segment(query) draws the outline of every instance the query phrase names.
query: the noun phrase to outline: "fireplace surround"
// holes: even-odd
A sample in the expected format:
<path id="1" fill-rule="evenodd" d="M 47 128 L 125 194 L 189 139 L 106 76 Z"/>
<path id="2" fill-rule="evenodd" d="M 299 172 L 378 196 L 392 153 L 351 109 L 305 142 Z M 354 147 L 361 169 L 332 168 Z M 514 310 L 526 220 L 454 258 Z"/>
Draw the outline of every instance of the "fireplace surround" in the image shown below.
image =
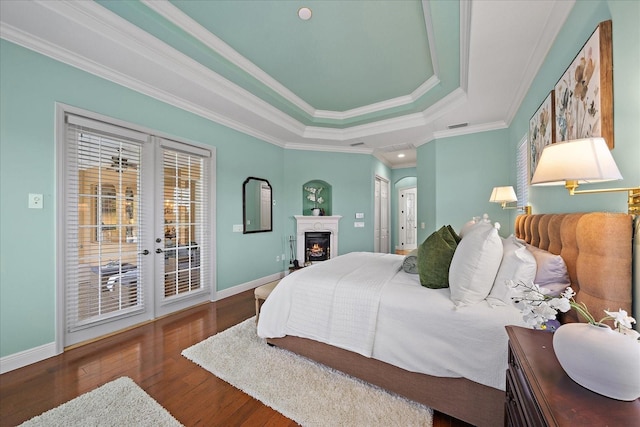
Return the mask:
<path id="1" fill-rule="evenodd" d="M 335 215 L 333 216 L 294 216 L 296 223 L 296 258 L 302 266 L 307 261 L 306 250 L 306 233 L 329 233 L 329 249 L 326 253 L 326 259 L 332 258 L 338 255 L 338 233 L 339 229 L 338 224 L 342 216 Z M 311 257 L 311 263 L 320 261 L 319 257 Z"/>

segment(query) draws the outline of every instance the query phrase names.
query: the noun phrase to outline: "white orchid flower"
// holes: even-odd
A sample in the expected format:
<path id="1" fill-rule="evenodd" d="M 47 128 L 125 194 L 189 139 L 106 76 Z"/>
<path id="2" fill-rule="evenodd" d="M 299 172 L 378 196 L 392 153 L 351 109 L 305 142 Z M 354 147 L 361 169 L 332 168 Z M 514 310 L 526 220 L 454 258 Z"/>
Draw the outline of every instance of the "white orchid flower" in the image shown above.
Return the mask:
<path id="1" fill-rule="evenodd" d="M 561 297 L 568 299 L 566 300 L 571 300 L 576 294 L 570 286 L 569 286 L 561 293 Z"/>
<path id="2" fill-rule="evenodd" d="M 571 304 L 569 300 L 563 297 L 564 298 L 557 298 L 551 299 L 549 303 L 551 307 L 560 311 L 564 313 L 565 312 L 569 311 L 571 308 Z"/>
<path id="3" fill-rule="evenodd" d="M 626 310 L 620 309 L 618 312 L 612 312 L 605 310 L 604 311 L 607 315 L 614 320 L 614 327 L 619 328 L 620 325 L 626 328 L 631 329 L 632 327 L 632 323 L 636 323 L 636 321 L 633 317 L 629 316 Z"/>

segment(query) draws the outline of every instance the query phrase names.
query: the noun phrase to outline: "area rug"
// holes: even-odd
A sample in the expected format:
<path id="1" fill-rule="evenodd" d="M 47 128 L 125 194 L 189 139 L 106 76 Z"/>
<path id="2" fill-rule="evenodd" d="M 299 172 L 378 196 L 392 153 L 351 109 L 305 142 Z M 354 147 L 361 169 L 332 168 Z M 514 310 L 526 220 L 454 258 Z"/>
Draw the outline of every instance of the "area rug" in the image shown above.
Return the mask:
<path id="1" fill-rule="evenodd" d="M 105 426 L 151 426 L 178 427 L 183 426 L 172 415 L 128 377 L 121 377 L 42 414 L 27 421 L 20 425 L 25 427 L 48 426 Z"/>
<path id="2" fill-rule="evenodd" d="M 256 335 L 255 317 L 215 335 L 183 351 L 182 355 L 227 382 L 303 426 L 432 426 L 432 409 L 411 401 L 282 349 L 268 346 L 265 341 Z"/>

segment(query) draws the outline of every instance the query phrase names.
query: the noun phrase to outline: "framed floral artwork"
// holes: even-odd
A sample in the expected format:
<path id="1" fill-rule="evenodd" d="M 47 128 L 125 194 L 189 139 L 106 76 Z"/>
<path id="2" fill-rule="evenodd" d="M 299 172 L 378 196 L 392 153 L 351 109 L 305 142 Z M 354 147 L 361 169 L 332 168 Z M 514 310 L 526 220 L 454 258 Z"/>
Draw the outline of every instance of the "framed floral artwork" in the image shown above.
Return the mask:
<path id="1" fill-rule="evenodd" d="M 555 141 L 555 131 L 554 108 L 555 100 L 554 91 L 552 91 L 545 99 L 531 118 L 529 125 L 529 150 L 530 148 L 529 163 L 530 179 L 532 178 L 536 168 L 543 149 L 548 145 Z"/>
<path id="2" fill-rule="evenodd" d="M 612 21 L 608 20 L 600 23 L 555 86 L 555 142 L 600 136 L 605 139 L 610 149 L 614 148 L 613 115 L 613 72 L 612 49 Z"/>

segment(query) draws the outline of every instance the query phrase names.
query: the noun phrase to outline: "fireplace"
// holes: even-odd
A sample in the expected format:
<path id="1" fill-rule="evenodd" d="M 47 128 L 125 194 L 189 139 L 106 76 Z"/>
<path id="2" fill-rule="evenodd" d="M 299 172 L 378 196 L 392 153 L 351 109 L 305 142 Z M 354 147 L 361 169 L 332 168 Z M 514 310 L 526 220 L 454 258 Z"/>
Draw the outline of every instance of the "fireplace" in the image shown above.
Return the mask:
<path id="1" fill-rule="evenodd" d="M 342 216 L 294 216 L 296 223 L 296 258 L 301 265 L 306 265 L 330 259 L 338 255 L 338 223 Z M 307 244 L 307 235 L 312 235 L 315 241 L 309 246 Z M 312 255 L 307 257 L 307 252 Z M 318 235 L 323 235 L 320 239 Z"/>
<path id="2" fill-rule="evenodd" d="M 330 258 L 330 244 L 331 232 L 305 232 L 305 262 L 325 261 Z"/>

